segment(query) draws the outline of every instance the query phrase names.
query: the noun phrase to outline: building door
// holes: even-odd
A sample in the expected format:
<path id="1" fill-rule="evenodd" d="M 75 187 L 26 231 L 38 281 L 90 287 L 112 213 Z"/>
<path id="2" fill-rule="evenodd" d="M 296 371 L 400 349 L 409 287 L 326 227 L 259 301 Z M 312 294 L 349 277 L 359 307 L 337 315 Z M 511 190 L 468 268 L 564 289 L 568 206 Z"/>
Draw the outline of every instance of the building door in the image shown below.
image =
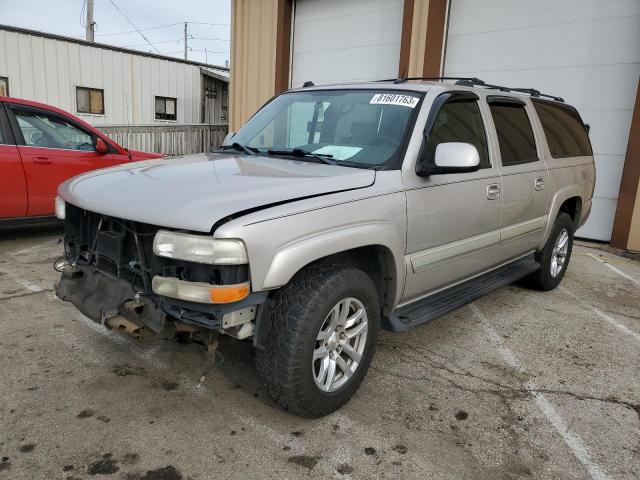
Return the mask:
<path id="1" fill-rule="evenodd" d="M 299 87 L 306 81 L 312 81 L 316 84 L 396 78 L 398 74 L 404 0 L 297 0 L 295 4 L 293 36 L 292 75 L 292 87 Z"/>
<path id="2" fill-rule="evenodd" d="M 561 2 L 545 0 L 535 2 L 525 1 L 488 0 L 481 2 L 470 0 L 451 0 L 444 66 L 444 74 L 454 76 L 476 76 L 488 82 L 507 86 L 530 87 L 562 97 L 577 108 L 585 122 L 589 124 L 597 171 L 597 180 L 591 215 L 587 223 L 577 232 L 577 236 L 606 241 L 610 239 L 627 144 L 640 67 L 640 29 L 638 25 L 640 1 L 606 2 L 599 0 L 570 0 Z"/>

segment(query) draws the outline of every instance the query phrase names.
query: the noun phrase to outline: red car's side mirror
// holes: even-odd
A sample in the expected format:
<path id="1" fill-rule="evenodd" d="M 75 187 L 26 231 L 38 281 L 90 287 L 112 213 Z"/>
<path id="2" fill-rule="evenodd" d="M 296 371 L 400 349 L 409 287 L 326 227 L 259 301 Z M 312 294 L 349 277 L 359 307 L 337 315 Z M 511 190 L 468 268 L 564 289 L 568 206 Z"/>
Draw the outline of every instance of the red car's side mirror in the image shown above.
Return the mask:
<path id="1" fill-rule="evenodd" d="M 107 145 L 105 141 L 101 138 L 97 137 L 95 144 L 95 148 L 96 152 L 102 155 L 107 154 L 109 150 Z"/>

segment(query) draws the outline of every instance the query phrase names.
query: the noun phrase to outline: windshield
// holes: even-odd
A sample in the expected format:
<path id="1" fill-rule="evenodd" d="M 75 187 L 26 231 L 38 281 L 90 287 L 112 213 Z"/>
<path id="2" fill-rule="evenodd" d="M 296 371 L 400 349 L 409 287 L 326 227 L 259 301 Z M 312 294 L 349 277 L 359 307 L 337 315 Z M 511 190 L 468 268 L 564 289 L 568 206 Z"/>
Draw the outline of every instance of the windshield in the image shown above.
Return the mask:
<path id="1" fill-rule="evenodd" d="M 282 155 L 289 151 L 299 155 L 303 152 L 326 157 L 338 164 L 368 168 L 392 167 L 396 158 L 402 153 L 408 131 L 413 124 L 422 95 L 416 92 L 380 90 L 350 90 L 320 90 L 304 92 L 291 92 L 278 96 L 256 113 L 233 137 L 233 142 L 264 154 Z"/>

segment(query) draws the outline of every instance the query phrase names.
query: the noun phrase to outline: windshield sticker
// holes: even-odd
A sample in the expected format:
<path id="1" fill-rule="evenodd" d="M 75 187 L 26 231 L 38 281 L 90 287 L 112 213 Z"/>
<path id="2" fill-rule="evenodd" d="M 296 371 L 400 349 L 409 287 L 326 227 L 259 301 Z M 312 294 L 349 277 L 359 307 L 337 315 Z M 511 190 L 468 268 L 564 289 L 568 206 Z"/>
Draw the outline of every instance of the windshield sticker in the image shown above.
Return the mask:
<path id="1" fill-rule="evenodd" d="M 344 160 L 348 159 L 352 157 L 363 149 L 359 147 L 344 146 L 340 146 L 328 145 L 316 150 L 312 153 L 323 155 L 331 155 L 333 160 Z"/>
<path id="2" fill-rule="evenodd" d="M 396 105 L 405 106 L 411 108 L 415 108 L 419 101 L 420 100 L 416 97 L 408 95 L 391 94 L 385 93 L 383 94 L 377 94 L 370 100 L 370 104 L 375 104 Z"/>

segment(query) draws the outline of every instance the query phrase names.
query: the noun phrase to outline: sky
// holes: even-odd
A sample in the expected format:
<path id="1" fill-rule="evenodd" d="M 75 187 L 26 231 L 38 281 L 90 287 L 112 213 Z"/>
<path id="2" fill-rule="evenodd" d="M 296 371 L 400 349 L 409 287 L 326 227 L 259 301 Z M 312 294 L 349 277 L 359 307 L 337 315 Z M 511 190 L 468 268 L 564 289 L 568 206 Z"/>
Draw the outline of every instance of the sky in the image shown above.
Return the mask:
<path id="1" fill-rule="evenodd" d="M 188 22 L 188 59 L 223 66 L 230 58 L 230 0 L 94 0 L 94 21 L 98 24 L 94 41 L 128 48 L 182 58 L 184 57 L 184 22 Z M 0 0 L 0 23 L 13 26 L 84 39 L 85 35 L 84 20 L 81 14 L 86 0 Z M 135 32 L 136 27 L 142 34 Z"/>

